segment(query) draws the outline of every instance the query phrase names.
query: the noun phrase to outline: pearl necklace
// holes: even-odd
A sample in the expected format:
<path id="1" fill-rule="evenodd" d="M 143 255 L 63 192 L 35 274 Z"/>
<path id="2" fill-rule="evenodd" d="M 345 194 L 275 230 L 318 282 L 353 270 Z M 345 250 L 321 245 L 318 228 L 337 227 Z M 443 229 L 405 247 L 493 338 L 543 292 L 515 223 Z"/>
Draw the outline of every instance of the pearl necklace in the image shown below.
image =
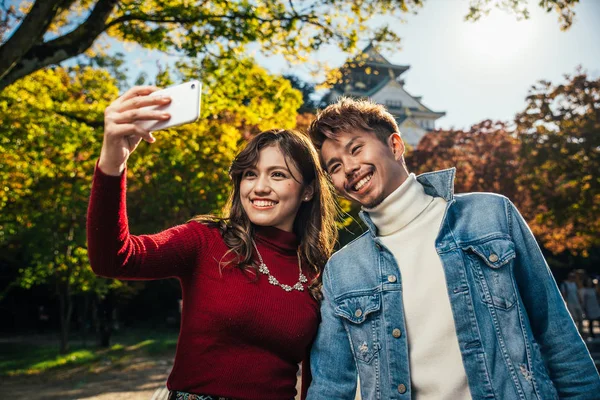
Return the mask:
<path id="1" fill-rule="evenodd" d="M 300 256 L 297 252 L 298 259 L 299 273 L 299 279 L 297 283 L 292 286 L 280 283 L 270 272 L 268 268 L 264 262 L 254 240 L 251 240 L 258 256 L 260 263 L 258 267 L 259 272 L 263 274 L 268 276 L 268 282 L 273 285 L 280 287 L 288 293 L 294 289 L 300 291 L 304 291 L 304 287 L 302 284 L 307 282 L 307 279 L 303 273 L 302 273 Z"/>

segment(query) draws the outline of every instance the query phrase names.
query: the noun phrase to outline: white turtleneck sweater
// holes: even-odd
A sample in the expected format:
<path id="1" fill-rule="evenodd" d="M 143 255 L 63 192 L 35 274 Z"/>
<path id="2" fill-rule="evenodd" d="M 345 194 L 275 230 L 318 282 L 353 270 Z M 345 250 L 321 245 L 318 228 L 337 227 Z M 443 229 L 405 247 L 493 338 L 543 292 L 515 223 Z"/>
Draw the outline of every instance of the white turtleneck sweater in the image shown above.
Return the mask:
<path id="1" fill-rule="evenodd" d="M 459 348 L 443 267 L 435 248 L 435 243 L 445 211 L 446 202 L 443 198 L 428 196 L 414 174 L 410 174 L 404 183 L 375 208 L 365 209 L 376 226 L 382 243 L 393 253 L 400 270 L 409 354 L 413 399 L 424 400 L 454 400 L 471 399 L 466 375 Z"/>

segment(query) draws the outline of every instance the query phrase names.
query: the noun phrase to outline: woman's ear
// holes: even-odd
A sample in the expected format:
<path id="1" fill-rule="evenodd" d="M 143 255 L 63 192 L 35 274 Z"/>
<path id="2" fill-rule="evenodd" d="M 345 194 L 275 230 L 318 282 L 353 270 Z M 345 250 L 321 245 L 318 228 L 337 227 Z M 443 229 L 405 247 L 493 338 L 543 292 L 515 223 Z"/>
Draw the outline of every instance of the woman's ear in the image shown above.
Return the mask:
<path id="1" fill-rule="evenodd" d="M 402 139 L 399 133 L 395 132 L 389 136 L 388 140 L 388 144 L 396 160 L 400 160 L 403 156 L 405 151 L 405 147 Z"/>
<path id="2" fill-rule="evenodd" d="M 303 191 L 302 200 L 303 201 L 307 202 L 311 200 L 313 198 L 314 194 L 314 182 L 312 182 L 312 183 L 305 187 Z"/>

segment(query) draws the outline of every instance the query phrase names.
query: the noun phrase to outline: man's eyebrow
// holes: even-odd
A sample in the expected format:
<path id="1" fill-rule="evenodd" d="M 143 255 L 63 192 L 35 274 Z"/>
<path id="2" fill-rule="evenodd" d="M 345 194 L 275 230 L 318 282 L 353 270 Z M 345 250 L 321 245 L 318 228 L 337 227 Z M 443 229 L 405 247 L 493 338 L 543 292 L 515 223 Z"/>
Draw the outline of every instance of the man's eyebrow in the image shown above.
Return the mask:
<path id="1" fill-rule="evenodd" d="M 346 152 L 350 152 L 350 149 L 354 143 L 356 141 L 361 138 L 358 136 L 354 136 L 344 147 L 344 148 Z M 334 163 L 336 162 L 340 162 L 342 160 L 338 157 L 335 157 L 331 159 L 326 163 L 326 171 L 329 171 L 330 166 Z"/>
<path id="2" fill-rule="evenodd" d="M 345 150 L 346 152 L 350 152 L 350 149 L 356 140 L 357 141 L 359 138 L 359 136 L 354 136 L 345 146 Z"/>
<path id="3" fill-rule="evenodd" d="M 331 159 L 326 163 L 326 171 L 330 171 L 329 170 L 332 164 L 337 163 L 335 162 L 339 162 L 342 160 L 338 157 L 335 157 Z"/>

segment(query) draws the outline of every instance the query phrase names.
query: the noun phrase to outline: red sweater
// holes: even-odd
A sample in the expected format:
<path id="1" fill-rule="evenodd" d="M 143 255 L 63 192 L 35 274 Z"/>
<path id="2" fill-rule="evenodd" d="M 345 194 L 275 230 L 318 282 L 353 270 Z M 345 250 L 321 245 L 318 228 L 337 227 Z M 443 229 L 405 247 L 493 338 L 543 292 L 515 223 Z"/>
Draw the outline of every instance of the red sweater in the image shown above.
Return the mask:
<path id="1" fill-rule="evenodd" d="M 167 383 L 169 389 L 187 392 L 244 399 L 278 400 L 294 398 L 298 365 L 308 353 L 318 325 L 318 306 L 307 290 L 286 292 L 279 287 L 269 284 L 265 275 L 259 275 L 258 281 L 233 266 L 220 270 L 218 263 L 228 249 L 218 230 L 196 222 L 190 222 L 156 234 L 135 236 L 129 233 L 126 209 L 126 172 L 120 177 L 107 176 L 96 167 L 88 212 L 87 229 L 89 258 L 93 271 L 101 276 L 126 280 L 147 280 L 174 277 L 180 279 L 183 302 L 182 319 L 174 365 Z M 281 282 L 292 285 L 298 281 L 297 240 L 294 234 L 274 228 L 258 227 L 255 239 L 259 250 L 272 275 Z"/>

